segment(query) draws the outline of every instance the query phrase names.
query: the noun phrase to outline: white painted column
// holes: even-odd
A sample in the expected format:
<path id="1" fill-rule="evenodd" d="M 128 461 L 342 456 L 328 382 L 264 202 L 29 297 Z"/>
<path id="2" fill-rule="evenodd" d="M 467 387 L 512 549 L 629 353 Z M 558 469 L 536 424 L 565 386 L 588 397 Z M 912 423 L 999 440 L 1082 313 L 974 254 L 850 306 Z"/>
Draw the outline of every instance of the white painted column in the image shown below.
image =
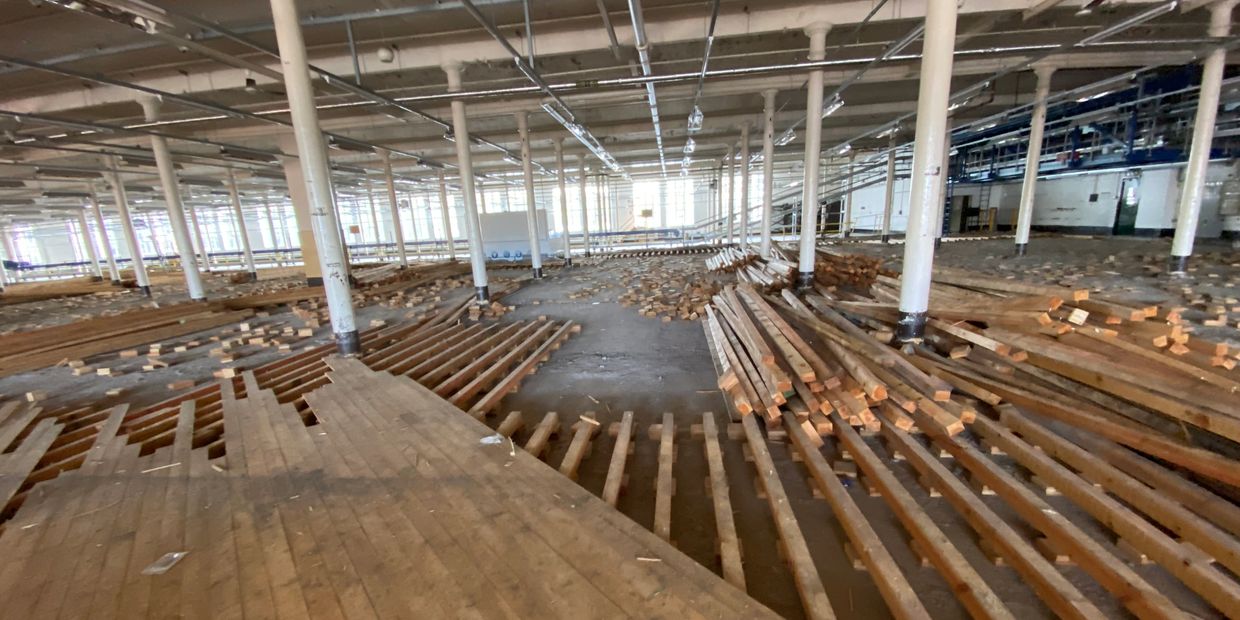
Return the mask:
<path id="1" fill-rule="evenodd" d="M 920 82 L 914 149 L 909 219 L 905 240 L 898 323 L 896 336 L 902 341 L 920 340 L 924 334 L 933 266 L 935 229 L 942 224 L 934 221 L 942 196 L 943 155 L 948 122 L 948 108 L 951 84 L 957 13 L 957 3 L 949 1 L 928 3 Z"/>
<path id="2" fill-rule="evenodd" d="M 101 240 L 104 253 L 108 266 L 112 285 L 118 285 L 121 281 L 113 250 L 104 221 L 101 208 L 98 201 L 97 196 L 92 185 L 89 192 L 92 211 L 95 219 L 97 230 Z"/>
<path id="3" fill-rule="evenodd" d="M 1029 239 L 1034 205 L 1037 180 L 1047 113 L 1047 99 L 1049 95 L 1051 81 L 1054 71 L 1053 67 L 1040 66 L 1035 69 L 1037 80 L 1034 106 L 1032 114 L 1023 182 L 1021 192 L 1015 236 L 1016 254 L 1020 256 L 1026 255 Z"/>
<path id="4" fill-rule="evenodd" d="M 884 205 L 884 209 L 882 218 L 881 239 L 882 243 L 888 243 L 890 239 L 891 220 L 895 205 L 896 142 L 894 134 L 890 139 L 887 160 Z"/>
<path id="5" fill-rule="evenodd" d="M 361 353 L 360 341 L 354 315 L 348 278 L 348 266 L 341 240 L 334 206 L 329 164 L 321 131 L 307 62 L 305 45 L 294 0 L 270 0 L 283 73 L 297 147 L 300 167 L 306 179 L 314 241 L 317 247 L 333 331 L 340 354 L 355 356 Z"/>
<path id="6" fill-rule="evenodd" d="M 589 233 L 589 219 L 587 203 L 587 171 L 584 155 L 579 155 L 578 159 L 579 177 L 579 198 L 582 223 L 584 255 L 587 257 L 591 257 L 591 247 Z"/>
<path id="7" fill-rule="evenodd" d="M 802 209 L 800 226 L 798 287 L 803 288 L 812 286 L 814 279 L 819 184 L 823 102 L 824 72 L 820 69 L 809 72 L 807 91 L 807 108 Z M 825 23 L 817 22 L 807 27 L 806 32 L 810 39 L 809 61 L 824 60 L 826 36 L 831 26 Z"/>
<path id="8" fill-rule="evenodd" d="M 152 150 L 159 174 L 169 221 L 190 299 L 197 301 L 206 299 L 204 287 L 190 236 L 188 232 L 175 168 L 167 142 L 163 136 L 151 135 Z M 153 97 L 141 97 L 140 102 L 147 122 L 155 122 L 159 120 L 159 100 Z"/>
<path id="9" fill-rule="evenodd" d="M 527 231 L 529 239 L 533 277 L 537 279 L 543 278 L 542 259 L 542 254 L 537 223 L 537 210 L 532 157 L 529 140 L 528 113 L 520 112 L 515 115 L 518 127 L 526 203 L 526 211 Z"/>
<path id="10" fill-rule="evenodd" d="M 249 274 L 250 282 L 258 281 L 257 271 L 250 238 L 245 222 L 239 192 L 237 188 L 234 171 L 230 168 L 227 173 L 228 189 L 243 251 L 244 260 Z"/>
<path id="11" fill-rule="evenodd" d="M 271 240 L 271 246 L 269 249 L 273 250 L 271 256 L 276 262 L 277 266 L 282 266 L 282 260 L 280 260 L 280 254 L 281 244 L 280 239 L 277 235 L 273 213 L 265 190 L 262 195 L 262 200 L 268 228 L 268 232 Z"/>
<path id="12" fill-rule="evenodd" d="M 80 238 L 88 257 L 91 262 L 95 281 L 102 281 L 103 275 L 100 263 L 87 221 L 84 209 L 77 212 L 77 222 Z"/>
<path id="13" fill-rule="evenodd" d="M 563 225 L 562 238 L 565 267 L 571 267 L 571 234 L 569 224 L 569 217 L 566 187 L 567 180 L 563 154 L 563 138 L 556 138 L 554 143 L 557 168 L 557 181 L 559 196 L 561 218 Z"/>
<path id="14" fill-rule="evenodd" d="M 457 152 L 467 237 L 469 243 L 472 272 L 476 293 L 479 301 L 490 301 L 479 213 L 476 201 L 478 197 L 474 185 L 474 177 L 465 102 L 459 99 L 454 99 L 451 104 L 455 141 Z M 449 92 L 461 90 L 461 73 L 459 64 L 450 64 L 443 67 L 447 75 Z"/>
<path id="15" fill-rule="evenodd" d="M 3 293 L 9 285 L 9 277 L 7 269 L 4 265 L 2 260 L 0 260 L 0 293 Z"/>
<path id="16" fill-rule="evenodd" d="M 487 210 L 485 192 L 485 185 L 480 180 L 478 183 L 477 196 L 479 209 L 482 214 L 487 214 Z"/>
<path id="17" fill-rule="evenodd" d="M 852 225 L 853 195 L 855 164 L 855 151 L 850 151 L 846 168 L 847 174 L 844 182 L 845 186 L 843 215 L 841 226 L 843 237 L 851 237 Z"/>
<path id="18" fill-rule="evenodd" d="M 741 137 L 739 159 L 739 166 L 741 177 L 740 206 L 740 246 L 742 250 L 748 248 L 750 235 L 749 226 L 750 219 L 749 215 L 750 209 L 749 193 L 750 177 L 750 165 L 749 161 L 750 155 L 749 135 L 750 129 L 748 123 L 741 126 Z"/>
<path id="19" fill-rule="evenodd" d="M 763 92 L 764 102 L 763 164 L 762 211 L 760 253 L 763 258 L 770 258 L 773 210 L 773 173 L 775 98 L 778 91 L 773 89 L 769 89 Z"/>
<path id="20" fill-rule="evenodd" d="M 448 201 L 447 187 L 443 170 L 442 169 L 437 172 L 438 182 L 439 198 L 440 202 L 449 260 L 456 261 L 455 244 L 450 207 Z"/>
<path id="21" fill-rule="evenodd" d="M 735 242 L 734 228 L 735 212 L 735 171 L 734 148 L 729 144 L 726 156 L 728 184 L 727 212 L 726 229 L 726 243 L 731 244 Z"/>
<path id="22" fill-rule="evenodd" d="M 1222 82 L 1226 61 L 1226 51 L 1221 47 L 1212 51 L 1204 61 L 1200 92 L 1188 162 L 1185 171 L 1182 192 L 1177 212 L 1175 233 L 1173 238 L 1169 269 L 1172 274 L 1186 274 L 1189 258 L 1192 253 L 1199 220 L 1214 133 Z M 1231 17 L 1237 0 L 1225 0 L 1212 6 L 1208 36 L 1219 39 L 1229 36 Z"/>
<path id="23" fill-rule="evenodd" d="M 375 202 L 372 184 L 368 176 L 366 184 L 367 195 L 372 227 L 376 249 L 381 251 L 383 240 L 380 223 Z"/>
<path id="24" fill-rule="evenodd" d="M 212 265 L 208 250 L 205 244 L 201 229 L 197 215 L 197 210 L 192 204 L 185 208 L 189 214 L 190 224 L 197 246 L 197 250 L 202 261 L 201 265 L 204 271 L 210 274 Z"/>
<path id="25" fill-rule="evenodd" d="M 392 224 L 392 232 L 394 241 L 397 247 L 401 269 L 408 268 L 408 258 L 404 240 L 403 230 L 399 212 L 399 205 L 395 187 L 390 158 L 390 153 L 380 149 L 379 154 L 383 164 L 384 175 Z"/>
<path id="26" fill-rule="evenodd" d="M 122 231 L 131 260 L 131 265 L 134 270 L 136 282 L 140 290 L 147 296 L 151 295 L 150 284 L 140 247 L 134 229 L 127 199 L 127 194 L 119 173 L 116 169 L 116 164 L 114 156 L 110 162 L 108 175 L 122 226 Z"/>

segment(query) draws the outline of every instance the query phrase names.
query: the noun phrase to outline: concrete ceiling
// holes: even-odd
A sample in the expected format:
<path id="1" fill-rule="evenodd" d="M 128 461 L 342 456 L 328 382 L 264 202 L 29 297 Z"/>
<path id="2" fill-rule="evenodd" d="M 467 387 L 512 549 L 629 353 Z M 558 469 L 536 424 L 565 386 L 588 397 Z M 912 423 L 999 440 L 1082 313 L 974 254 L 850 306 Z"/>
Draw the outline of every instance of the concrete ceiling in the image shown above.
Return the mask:
<path id="1" fill-rule="evenodd" d="M 278 174 L 279 166 L 221 156 L 220 144 L 290 153 L 278 58 L 209 31 L 203 23 L 222 26 L 264 48 L 275 49 L 268 4 L 260 0 L 171 1 L 83 0 L 93 14 L 63 7 L 69 3 L 9 0 L 0 16 L 0 56 L 129 83 L 263 116 L 275 122 L 225 117 L 168 99 L 159 131 L 200 141 L 171 140 L 184 175 L 221 178 L 227 166 Z M 449 118 L 444 62 L 463 61 L 465 91 L 510 91 L 469 98 L 471 132 L 514 151 L 518 148 L 514 111 L 530 111 L 533 155 L 543 165 L 554 169 L 553 142 L 563 138 L 570 163 L 586 150 L 539 107 L 545 99 L 515 67 L 511 59 L 456 2 L 440 0 L 300 0 L 311 62 L 342 77 L 354 78 L 346 22 L 352 26 L 364 87 L 439 118 Z M 805 60 L 808 42 L 802 28 L 814 21 L 829 22 L 827 86 L 829 92 L 921 22 L 926 0 L 889 0 L 863 25 L 878 0 L 722 2 L 710 70 L 750 70 L 752 74 L 707 79 L 698 104 L 706 116 L 694 160 L 709 168 L 737 141 L 740 125 L 750 123 L 756 151 L 761 141 L 762 90 L 777 89 L 776 135 L 805 116 L 804 71 L 776 68 Z M 1172 11 L 1092 45 L 1070 48 L 1071 44 L 1163 2 L 1109 0 L 1088 14 L 1081 14 L 1082 0 L 966 0 L 962 1 L 953 90 L 959 90 L 1046 51 L 1057 50 L 1046 62 L 1061 67 L 1052 82 L 1055 92 L 1075 88 L 1143 66 L 1184 64 L 1206 46 L 1207 10 Z M 604 1 L 619 47 L 613 50 L 595 0 L 532 0 L 536 67 L 620 163 L 657 171 L 653 127 L 642 84 L 601 85 L 597 82 L 635 76 L 633 34 L 625 0 Z M 119 150 L 149 157 L 149 137 L 134 132 L 86 133 L 34 119 L 0 119 L 0 188 L 0 215 L 11 209 L 4 200 L 39 199 L 43 191 L 85 186 L 83 180 L 36 173 L 36 166 L 102 168 L 98 150 Z M 657 85 L 669 173 L 677 173 L 702 57 L 710 3 L 705 1 L 643 0 L 655 75 L 680 76 Z M 0 111 L 131 127 L 144 121 L 134 89 L 0 62 Z M 824 123 L 824 149 L 851 140 L 856 150 L 884 146 L 887 140 L 852 139 L 915 110 L 920 44 L 915 42 L 893 59 L 875 66 L 842 94 L 848 105 Z M 435 123 L 397 119 L 358 97 L 318 81 L 323 131 L 455 166 L 455 149 Z M 1031 70 L 1004 74 L 953 116 L 961 124 L 1030 102 L 1036 82 Z M 526 49 L 521 1 L 474 0 L 518 49 Z M 332 149 L 332 161 L 376 173 L 381 167 L 376 154 Z M 515 172 L 497 149 L 476 147 L 475 164 L 480 173 Z M 133 26 L 117 7 L 146 11 L 160 24 L 155 36 Z M 158 187 L 152 167 L 122 166 L 128 182 Z M 399 154 L 393 161 L 399 173 L 410 178 L 428 177 L 429 169 Z M 799 140 L 778 149 L 776 161 L 795 161 L 804 148 Z M 273 182 L 242 174 L 252 192 Z M 392 63 L 379 61 L 380 47 L 394 51 Z M 14 146 L 6 141 L 32 137 L 38 141 Z M 21 187 L 4 187 L 4 180 L 23 181 Z"/>

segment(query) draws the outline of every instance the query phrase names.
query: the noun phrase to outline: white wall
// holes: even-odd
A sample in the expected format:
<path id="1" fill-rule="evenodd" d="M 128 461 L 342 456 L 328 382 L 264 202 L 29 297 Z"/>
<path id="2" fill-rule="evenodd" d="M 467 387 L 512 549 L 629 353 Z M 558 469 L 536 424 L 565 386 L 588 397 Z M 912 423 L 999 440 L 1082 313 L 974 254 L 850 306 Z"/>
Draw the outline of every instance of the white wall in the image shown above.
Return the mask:
<path id="1" fill-rule="evenodd" d="M 481 215 L 481 224 L 485 256 L 495 260 L 521 260 L 529 257 L 530 248 L 525 210 L 516 212 L 490 213 Z M 548 237 L 547 211 L 539 208 L 536 212 L 536 220 L 539 236 L 541 254 L 546 255 L 558 249 L 551 246 Z"/>

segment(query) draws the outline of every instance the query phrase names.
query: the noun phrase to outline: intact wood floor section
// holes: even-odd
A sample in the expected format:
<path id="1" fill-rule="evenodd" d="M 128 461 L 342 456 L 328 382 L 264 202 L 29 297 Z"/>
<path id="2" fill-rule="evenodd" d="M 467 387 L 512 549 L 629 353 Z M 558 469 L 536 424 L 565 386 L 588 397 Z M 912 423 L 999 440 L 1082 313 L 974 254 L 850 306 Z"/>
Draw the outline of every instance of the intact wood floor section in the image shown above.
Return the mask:
<path id="1" fill-rule="evenodd" d="M 331 358 L 330 383 L 306 395 L 319 424 L 307 427 L 293 404 L 282 404 L 247 373 L 243 400 L 226 381 L 220 397 L 228 442 L 228 456 L 211 461 L 206 450 L 193 448 L 194 402 L 181 405 L 173 445 L 145 457 L 115 433 L 125 411 L 115 410 L 80 468 L 36 488 L 0 539 L 0 593 L 5 617 L 370 618 L 774 618 L 770 611 L 585 490 L 410 379 L 372 371 L 359 361 Z M 188 552 L 164 574 L 144 575 L 142 571 L 170 552 Z"/>

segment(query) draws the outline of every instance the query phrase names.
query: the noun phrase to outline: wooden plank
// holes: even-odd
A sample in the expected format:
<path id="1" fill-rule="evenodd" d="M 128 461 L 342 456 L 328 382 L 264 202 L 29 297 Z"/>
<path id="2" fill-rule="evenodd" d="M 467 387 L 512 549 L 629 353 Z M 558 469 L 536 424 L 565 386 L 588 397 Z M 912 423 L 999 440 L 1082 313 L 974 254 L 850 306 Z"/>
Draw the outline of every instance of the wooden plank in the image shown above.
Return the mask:
<path id="1" fill-rule="evenodd" d="M 759 483 L 767 497 L 779 536 L 783 544 L 786 555 L 807 619 L 834 619 L 835 615 L 808 547 L 789 502 L 766 445 L 766 441 L 753 416 L 743 416 L 742 423 L 744 433 L 753 455 Z"/>
<path id="2" fill-rule="evenodd" d="M 1219 572 L 1147 521 L 1058 463 L 1048 455 L 1016 437 L 1007 429 L 987 418 L 979 418 L 972 427 L 985 439 L 1001 449 L 1109 528 L 1134 547 L 1142 551 L 1221 611 L 1231 610 L 1240 598 L 1240 584 Z M 1134 492 L 1133 481 L 1126 487 L 1121 487 L 1121 478 L 1113 476 L 1106 481 L 1112 485 L 1109 490 L 1126 499 L 1137 495 L 1127 495 L 1125 491 Z M 1021 415 L 1010 406 L 1001 407 L 1005 420 L 1019 421 Z M 1081 456 L 1081 452 L 1063 450 L 1055 456 Z M 1234 551 L 1234 540 L 1232 547 L 1212 546 L 1215 551 Z M 1157 515 L 1165 517 L 1170 513 L 1169 503 Z M 1200 539 L 1221 543 L 1221 538 L 1210 537 Z M 1236 564 L 1234 554 L 1228 561 L 1228 566 Z M 1025 431 L 1036 432 L 1032 426 L 1026 425 Z M 1056 443 L 1055 447 L 1067 447 Z"/>
<path id="3" fill-rule="evenodd" d="M 525 424 L 524 419 L 519 411 L 511 411 L 505 418 L 497 428 L 496 432 L 505 437 L 511 438 L 515 433 L 523 428 Z"/>
<path id="4" fill-rule="evenodd" d="M 560 472 L 573 480 L 577 480 L 577 472 L 590 446 L 590 442 L 599 429 L 599 424 L 595 419 L 593 412 L 588 412 L 580 417 L 578 421 L 573 425 L 574 435 L 559 468 Z"/>
<path id="5" fill-rule="evenodd" d="M 1015 618 L 1012 614 L 930 517 L 922 510 L 917 502 L 853 429 L 835 412 L 829 416 L 833 426 L 833 432 L 867 477 L 868 481 L 881 491 L 883 497 L 927 557 L 945 578 L 970 614 L 976 618 Z M 906 600 L 910 592 L 896 592 L 902 597 Z M 829 470 L 821 474 L 835 478 Z"/>
<path id="6" fill-rule="evenodd" d="M 1060 617 L 1082 620 L 1102 620 L 1106 616 L 1012 527 L 997 514 L 937 458 L 907 433 L 891 424 L 883 423 L 881 430 L 883 437 L 894 447 L 894 451 L 901 455 L 948 500 L 975 531 L 1024 577 L 1045 604 Z"/>
<path id="7" fill-rule="evenodd" d="M 672 499 L 675 493 L 675 481 L 673 473 L 673 467 L 675 459 L 675 437 L 674 416 L 670 413 L 663 413 L 662 424 L 651 428 L 652 433 L 658 432 L 659 442 L 658 465 L 655 488 L 655 506 L 653 531 L 661 538 L 670 542 L 671 538 Z"/>
<path id="8" fill-rule="evenodd" d="M 625 467 L 632 443 L 633 419 L 634 415 L 633 411 L 625 411 L 617 428 L 615 445 L 611 457 L 601 498 L 609 505 L 613 507 L 617 505 L 619 494 L 623 485 L 625 476 Z"/>
<path id="9" fill-rule="evenodd" d="M 874 579 L 877 587 L 893 616 L 900 619 L 930 618 L 929 614 L 881 540 L 830 466 L 792 414 L 784 412 L 784 422 L 793 446 L 810 473 L 819 490 L 827 500 L 857 553 Z M 850 435 L 846 445 L 851 455 L 883 491 L 883 495 L 894 508 L 913 514 L 920 513 L 917 524 L 912 526 L 906 521 L 906 527 L 920 527 L 918 538 L 926 549 L 930 537 L 945 539 L 936 527 L 924 528 L 929 519 L 919 508 L 910 509 L 909 504 L 912 500 L 898 483 L 891 488 L 894 479 L 881 463 L 875 465 L 876 458 L 863 443 L 860 448 L 852 443 Z M 978 576 L 977 583 L 969 583 L 963 588 L 957 584 L 954 590 L 965 602 L 966 606 L 975 617 L 1009 617 L 1002 605 Z M 852 432 L 836 412 L 831 417 L 837 437 Z M 954 576 L 963 571 L 942 571 Z M 963 562 L 963 558 L 952 558 L 953 562 Z M 871 471 L 885 476 L 879 479 Z"/>
<path id="10" fill-rule="evenodd" d="M 547 446 L 551 437 L 559 432 L 561 423 L 557 412 L 548 412 L 536 427 L 524 446 L 525 451 L 535 457 L 541 457 Z"/>
<path id="11" fill-rule="evenodd" d="M 917 421 L 919 426 L 932 440 L 936 446 L 946 451 L 982 483 L 994 490 L 1023 519 L 1043 533 L 1058 547 L 1067 551 L 1075 561 L 1109 591 L 1120 599 L 1128 610 L 1139 616 L 1164 617 L 1177 617 L 1181 612 L 1164 594 L 1152 586 L 1090 536 L 1024 484 L 1013 479 L 1010 474 L 969 444 L 945 434 L 920 411 L 910 413 Z"/>
<path id="12" fill-rule="evenodd" d="M 741 590 L 747 589 L 741 555 L 740 541 L 736 529 L 730 495 L 730 490 L 713 413 L 707 412 L 703 414 L 702 429 L 709 475 L 708 486 L 714 512 L 718 542 L 718 550 L 724 579 Z"/>
<path id="13" fill-rule="evenodd" d="M 469 411 L 472 415 L 479 416 L 487 414 L 495 408 L 504 397 L 515 390 L 523 378 L 534 371 L 538 364 L 545 362 L 553 349 L 558 348 L 563 341 L 568 338 L 571 333 L 580 328 L 571 321 L 567 321 L 536 349 L 531 353 L 489 391 L 470 407 Z M 453 399 L 458 398 L 454 394 Z"/>
<path id="14" fill-rule="evenodd" d="M 0 507 L 5 506 L 22 485 L 61 431 L 63 427 L 51 418 L 43 418 L 34 429 L 14 451 L 8 454 L 0 454 Z"/>

